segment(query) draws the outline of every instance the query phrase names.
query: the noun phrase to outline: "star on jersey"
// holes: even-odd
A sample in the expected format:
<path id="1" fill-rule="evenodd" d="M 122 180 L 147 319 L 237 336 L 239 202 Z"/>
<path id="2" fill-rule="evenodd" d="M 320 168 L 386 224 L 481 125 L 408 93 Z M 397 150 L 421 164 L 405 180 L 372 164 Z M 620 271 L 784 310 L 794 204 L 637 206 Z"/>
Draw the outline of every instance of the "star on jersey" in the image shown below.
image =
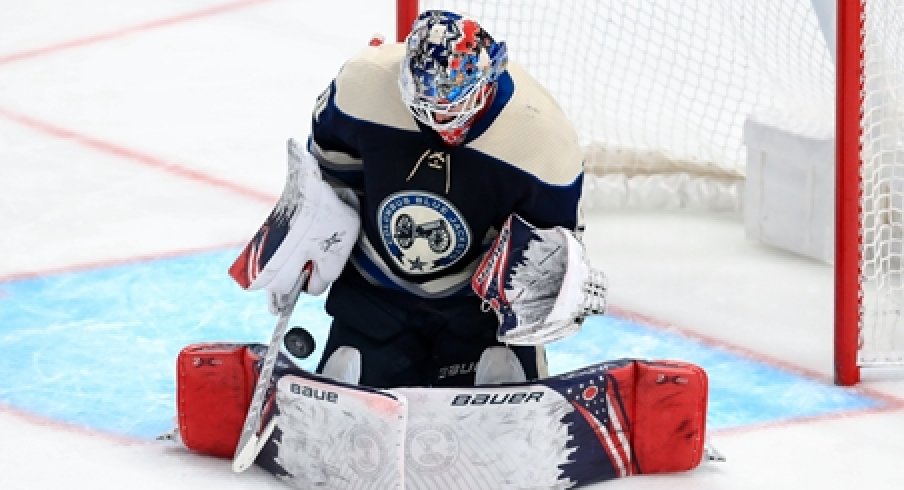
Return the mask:
<path id="1" fill-rule="evenodd" d="M 423 269 L 426 264 L 426 262 L 421 261 L 420 257 L 418 256 L 413 260 L 409 260 L 411 270 L 423 271 Z"/>

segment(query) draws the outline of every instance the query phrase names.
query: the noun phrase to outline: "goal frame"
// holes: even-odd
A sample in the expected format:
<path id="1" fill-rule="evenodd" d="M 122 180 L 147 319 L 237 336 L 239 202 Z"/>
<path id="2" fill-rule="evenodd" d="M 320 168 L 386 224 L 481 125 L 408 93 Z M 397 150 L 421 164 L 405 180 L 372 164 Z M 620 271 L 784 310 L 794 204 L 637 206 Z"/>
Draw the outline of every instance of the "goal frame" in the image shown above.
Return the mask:
<path id="1" fill-rule="evenodd" d="M 836 121 L 835 139 L 836 157 L 835 314 L 835 383 L 845 386 L 857 384 L 861 378 L 860 368 L 857 361 L 860 333 L 861 292 L 860 288 L 861 270 L 861 178 L 862 158 L 860 141 L 863 94 L 863 68 L 862 63 L 863 41 L 863 1 L 837 0 Z"/>
<path id="2" fill-rule="evenodd" d="M 837 23 L 835 163 L 836 176 L 835 193 L 835 213 L 834 330 L 834 380 L 837 385 L 850 386 L 860 382 L 861 374 L 857 359 L 859 351 L 861 299 L 860 281 L 861 275 L 861 157 L 861 123 L 863 92 L 863 68 L 862 64 L 863 36 L 863 0 L 836 0 Z M 396 0 L 396 39 L 400 42 L 404 40 L 420 10 L 419 0 Z"/>

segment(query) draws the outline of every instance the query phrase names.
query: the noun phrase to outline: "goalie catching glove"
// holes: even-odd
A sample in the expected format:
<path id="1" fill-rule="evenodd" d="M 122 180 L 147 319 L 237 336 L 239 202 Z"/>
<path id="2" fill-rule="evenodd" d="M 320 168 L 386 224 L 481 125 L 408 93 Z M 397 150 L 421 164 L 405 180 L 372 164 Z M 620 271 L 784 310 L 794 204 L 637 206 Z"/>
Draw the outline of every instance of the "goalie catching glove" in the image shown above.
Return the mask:
<path id="1" fill-rule="evenodd" d="M 537 229 L 515 214 L 511 214 L 507 219 L 492 246 L 483 259 L 472 277 L 472 288 L 483 301 L 484 307 L 495 311 L 499 320 L 497 335 L 499 341 L 510 344 L 535 345 L 552 342 L 577 332 L 586 316 L 606 313 L 606 281 L 603 273 L 590 267 L 586 260 L 583 246 L 571 232 L 565 228 Z"/>
<path id="2" fill-rule="evenodd" d="M 229 273 L 242 288 L 250 290 L 264 289 L 270 293 L 270 309 L 272 313 L 279 309 L 302 271 L 307 270 L 310 274 L 303 291 L 318 296 L 338 277 L 348 259 L 359 232 L 360 220 L 356 210 L 339 198 L 333 188 L 322 180 L 318 164 L 313 156 L 291 139 L 288 142 L 288 174 L 283 192 L 269 216 L 229 269 Z"/>

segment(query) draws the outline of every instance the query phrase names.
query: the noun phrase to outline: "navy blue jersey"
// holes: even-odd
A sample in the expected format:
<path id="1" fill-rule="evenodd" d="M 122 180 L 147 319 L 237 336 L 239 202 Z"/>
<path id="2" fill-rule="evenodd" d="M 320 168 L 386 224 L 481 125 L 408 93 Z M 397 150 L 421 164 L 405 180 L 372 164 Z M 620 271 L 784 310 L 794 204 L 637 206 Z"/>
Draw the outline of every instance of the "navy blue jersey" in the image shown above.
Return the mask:
<path id="1" fill-rule="evenodd" d="M 468 280 L 508 215 L 516 213 L 538 228 L 560 226 L 575 230 L 583 176 L 582 157 L 575 131 L 555 101 L 534 79 L 512 62 L 499 81 L 495 99 L 474 124 L 461 146 L 447 146 L 436 133 L 415 121 L 401 99 L 398 84 L 400 62 L 405 52 L 401 43 L 368 48 L 347 63 L 319 99 L 314 111 L 309 150 L 319 159 L 325 178 L 334 186 L 351 188 L 359 197 L 362 232 L 350 261 L 362 276 L 375 285 L 408 292 L 427 299 L 471 293 Z"/>

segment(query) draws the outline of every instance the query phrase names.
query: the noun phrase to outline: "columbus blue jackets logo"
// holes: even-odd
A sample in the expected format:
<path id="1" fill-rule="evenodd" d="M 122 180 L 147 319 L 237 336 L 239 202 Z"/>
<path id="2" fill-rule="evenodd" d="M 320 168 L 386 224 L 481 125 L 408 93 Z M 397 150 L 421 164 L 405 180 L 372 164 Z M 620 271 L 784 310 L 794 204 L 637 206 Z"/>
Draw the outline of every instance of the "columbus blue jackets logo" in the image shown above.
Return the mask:
<path id="1" fill-rule="evenodd" d="M 403 191 L 388 196 L 380 205 L 377 211 L 381 238 L 388 252 L 395 260 L 396 265 L 407 273 L 417 275 L 431 274 L 442 270 L 452 265 L 462 257 L 472 241 L 471 231 L 458 210 L 442 197 L 424 191 Z"/>

